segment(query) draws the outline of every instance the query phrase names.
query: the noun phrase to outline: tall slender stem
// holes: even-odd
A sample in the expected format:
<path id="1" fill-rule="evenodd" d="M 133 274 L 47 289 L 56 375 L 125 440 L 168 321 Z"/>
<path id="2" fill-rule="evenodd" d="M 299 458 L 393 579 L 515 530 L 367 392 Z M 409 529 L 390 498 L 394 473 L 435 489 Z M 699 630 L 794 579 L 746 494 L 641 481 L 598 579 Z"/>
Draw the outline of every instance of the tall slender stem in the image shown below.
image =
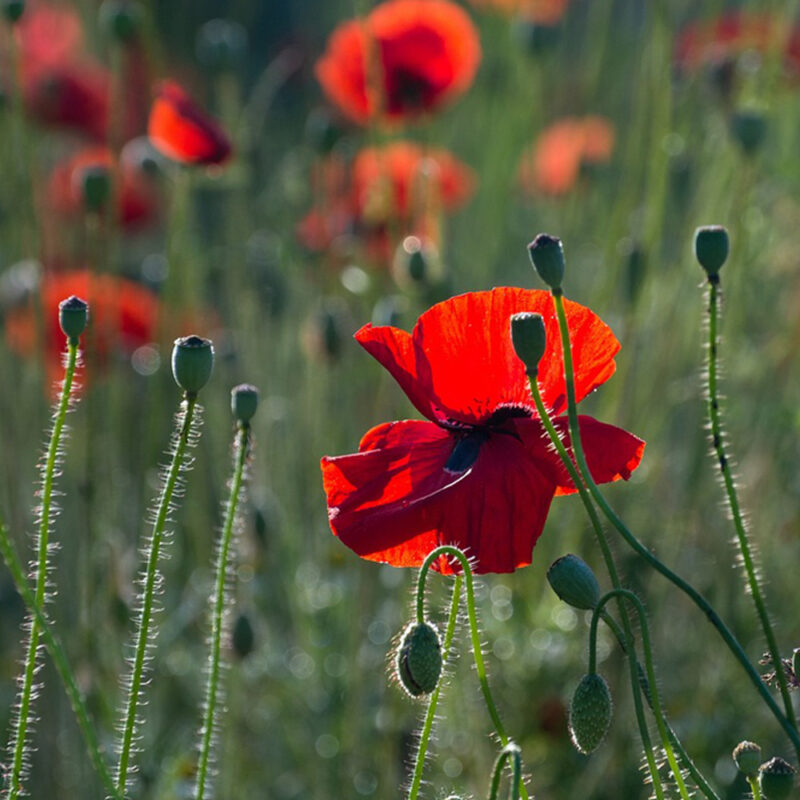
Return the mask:
<path id="1" fill-rule="evenodd" d="M 568 328 L 561 290 L 552 290 L 561 336 L 565 369 L 570 433 L 572 446 L 580 472 L 592 497 L 605 515 L 634 551 L 681 590 L 703 611 L 745 671 L 764 702 L 789 737 L 800 761 L 800 736 L 797 730 L 777 705 L 760 675 L 748 658 L 741 645 L 710 604 L 688 583 L 666 566 L 635 537 L 607 502 L 594 481 L 587 464 L 581 443 L 574 384 L 574 377 Z"/>
<path id="2" fill-rule="evenodd" d="M 220 672 L 220 657 L 227 584 L 229 553 L 234 531 L 238 503 L 241 492 L 249 447 L 250 425 L 240 423 L 236 445 L 235 466 L 222 534 L 220 539 L 216 571 L 216 581 L 212 620 L 212 628 L 208 678 L 206 692 L 204 720 L 201 735 L 201 742 L 195 790 L 195 800 L 203 800 L 204 795 L 215 723 Z"/>
<path id="3" fill-rule="evenodd" d="M 150 542 L 143 588 L 135 653 L 128 685 L 128 697 L 122 734 L 116 780 L 117 791 L 124 796 L 126 788 L 132 748 L 137 720 L 137 711 L 141 693 L 144 667 L 148 646 L 158 572 L 158 559 L 173 496 L 189 442 L 197 399 L 195 394 L 187 393 L 184 403 L 181 427 L 160 497 Z"/>
<path id="4" fill-rule="evenodd" d="M 58 463 L 60 444 L 70 400 L 78 354 L 78 339 L 67 339 L 67 360 L 64 379 L 55 413 L 52 430 L 42 471 L 41 504 L 39 510 L 39 523 L 34 597 L 37 606 L 43 608 L 46 598 L 49 543 L 55 470 Z M 12 759 L 7 782 L 9 800 L 15 800 L 21 795 L 25 761 L 27 737 L 34 697 L 33 688 L 41 630 L 36 615 L 31 616 L 27 651 L 21 679 L 15 728 L 11 747 Z"/>
<path id="5" fill-rule="evenodd" d="M 708 411 L 711 424 L 712 441 L 723 480 L 743 564 L 746 572 L 748 584 L 768 646 L 788 721 L 796 728 L 797 724 L 791 695 L 777 642 L 758 579 L 734 480 L 724 446 L 718 390 L 718 336 L 719 274 L 709 275 L 708 336 Z"/>

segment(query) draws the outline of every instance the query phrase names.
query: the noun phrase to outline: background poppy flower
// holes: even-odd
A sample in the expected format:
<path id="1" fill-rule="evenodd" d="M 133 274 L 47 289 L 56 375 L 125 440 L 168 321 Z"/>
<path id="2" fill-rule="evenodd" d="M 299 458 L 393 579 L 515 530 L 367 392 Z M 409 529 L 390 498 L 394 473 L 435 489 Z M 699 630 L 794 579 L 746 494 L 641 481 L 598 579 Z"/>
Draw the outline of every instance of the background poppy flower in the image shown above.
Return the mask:
<path id="1" fill-rule="evenodd" d="M 377 115 L 392 121 L 405 121 L 436 110 L 468 89 L 472 82 L 481 57 L 480 43 L 476 29 L 465 11 L 450 0 L 390 0 L 377 6 L 365 19 L 346 22 L 337 28 L 330 37 L 326 51 L 316 64 L 316 75 L 329 98 L 352 120 L 364 124 Z M 375 76 L 366 74 L 372 58 L 375 62 Z"/>
<path id="2" fill-rule="evenodd" d="M 469 0 L 470 4 L 478 8 L 496 11 L 510 15 L 514 15 L 530 21 L 546 25 L 556 24 L 563 16 L 570 0 Z"/>
<path id="3" fill-rule="evenodd" d="M 154 147 L 165 156 L 184 164 L 223 164 L 232 153 L 231 142 L 219 124 L 206 114 L 176 82 L 168 81 L 161 84 L 151 108 L 148 124 L 148 135 Z"/>
<path id="4" fill-rule="evenodd" d="M 609 161 L 614 148 L 615 136 L 613 125 L 607 119 L 597 116 L 588 116 L 583 118 L 565 118 L 554 123 L 541 133 L 534 144 L 522 157 L 518 171 L 518 180 L 522 189 L 529 194 L 542 193 L 557 195 L 569 191 L 577 181 L 582 165 L 597 164 Z"/>
<path id="5" fill-rule="evenodd" d="M 542 313 L 547 331 L 547 349 L 541 363 L 539 379 L 544 401 L 556 416 L 565 411 L 566 399 L 557 323 L 548 292 L 501 287 L 490 291 L 464 294 L 436 305 L 422 315 L 411 334 L 390 326 L 365 326 L 356 333 L 356 340 L 392 374 L 415 407 L 428 421 L 410 420 L 381 424 L 364 435 L 357 454 L 321 459 L 331 530 L 361 557 L 398 566 L 418 566 L 438 544 L 455 544 L 468 552 L 478 573 L 505 572 L 530 564 L 532 549 L 543 528 L 552 497 L 576 491 L 549 442 L 530 398 L 524 367 L 514 352 L 509 333 L 509 316 L 522 310 Z M 578 401 L 613 375 L 619 343 L 606 325 L 589 309 L 569 301 L 566 305 L 573 350 Z M 593 477 L 600 483 L 628 477 L 641 460 L 645 442 L 623 430 L 582 415 L 580 422 L 584 447 Z M 566 419 L 561 415 L 554 423 L 566 435 Z M 454 571 L 444 558 L 437 566 L 444 572 Z"/>

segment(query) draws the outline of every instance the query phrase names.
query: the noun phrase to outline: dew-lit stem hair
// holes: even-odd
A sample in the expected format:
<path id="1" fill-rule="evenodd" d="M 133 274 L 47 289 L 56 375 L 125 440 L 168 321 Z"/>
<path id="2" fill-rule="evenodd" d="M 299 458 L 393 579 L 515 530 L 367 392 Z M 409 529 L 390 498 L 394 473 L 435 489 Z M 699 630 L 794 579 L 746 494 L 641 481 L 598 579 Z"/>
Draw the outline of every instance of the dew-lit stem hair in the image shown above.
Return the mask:
<path id="1" fill-rule="evenodd" d="M 50 540 L 51 528 L 56 511 L 53 503 L 54 481 L 62 456 L 61 443 L 64 432 L 66 416 L 70 404 L 76 368 L 79 356 L 79 334 L 67 336 L 67 352 L 64 377 L 53 415 L 51 431 L 44 458 L 40 466 L 41 476 L 40 503 L 37 509 L 38 523 L 38 532 L 35 538 L 36 558 L 33 577 L 35 602 L 37 607 L 43 608 L 48 598 L 48 588 L 49 554 L 52 548 Z M 33 708 L 36 695 L 35 678 L 39 668 L 39 656 L 41 629 L 35 614 L 31 612 L 27 622 L 27 641 L 25 658 L 21 674 L 18 679 L 18 691 L 9 751 L 10 762 L 7 768 L 6 788 L 8 800 L 14 800 L 22 795 L 29 764 L 29 733 L 35 719 Z"/>

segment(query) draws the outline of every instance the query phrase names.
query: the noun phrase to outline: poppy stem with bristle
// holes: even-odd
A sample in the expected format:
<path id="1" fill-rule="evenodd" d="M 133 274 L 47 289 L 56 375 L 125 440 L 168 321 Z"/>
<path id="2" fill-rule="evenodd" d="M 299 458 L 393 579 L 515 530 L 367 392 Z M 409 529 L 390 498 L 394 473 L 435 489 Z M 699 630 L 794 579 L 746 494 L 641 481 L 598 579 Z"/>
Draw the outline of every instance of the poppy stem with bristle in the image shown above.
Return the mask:
<path id="1" fill-rule="evenodd" d="M 521 751 L 518 745 L 511 740 L 501 751 L 495 763 L 489 796 L 489 800 L 497 800 L 503 768 L 508 760 L 512 759 L 512 777 L 509 794 L 509 800 L 519 800 L 522 774 Z"/>

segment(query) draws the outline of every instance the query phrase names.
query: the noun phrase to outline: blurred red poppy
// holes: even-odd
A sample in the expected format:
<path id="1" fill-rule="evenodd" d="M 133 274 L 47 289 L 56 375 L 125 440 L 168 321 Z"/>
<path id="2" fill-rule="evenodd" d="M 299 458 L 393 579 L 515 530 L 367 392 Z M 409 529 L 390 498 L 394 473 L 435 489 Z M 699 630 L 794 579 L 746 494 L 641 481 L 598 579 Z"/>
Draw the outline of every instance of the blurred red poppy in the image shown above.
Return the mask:
<path id="1" fill-rule="evenodd" d="M 172 81 L 166 81 L 160 86 L 150 112 L 148 127 L 148 135 L 154 147 L 165 156 L 184 164 L 219 165 L 227 161 L 233 149 L 230 140 L 219 124 L 204 112 L 178 84 Z"/>
<path id="2" fill-rule="evenodd" d="M 45 273 L 39 288 L 39 298 L 31 298 L 27 304 L 11 310 L 5 318 L 5 334 L 9 346 L 18 353 L 28 356 L 35 354 L 37 339 L 37 304 L 41 303 L 43 326 L 43 348 L 48 375 L 55 380 L 61 377 L 61 358 L 65 348 L 65 339 L 58 322 L 58 303 L 71 295 L 77 295 L 89 303 L 93 355 L 97 364 L 106 361 L 113 350 L 118 349 L 127 354 L 155 339 L 159 308 L 157 296 L 145 287 L 132 281 L 108 275 L 91 275 L 88 269 L 61 273 Z"/>
<path id="3" fill-rule="evenodd" d="M 83 179 L 87 171 L 97 167 L 112 172 L 115 168 L 110 149 L 98 146 L 83 149 L 68 159 L 56 165 L 51 175 L 47 192 L 47 200 L 55 213 L 64 217 L 76 217 L 83 213 L 85 206 L 83 187 Z M 120 225 L 129 230 L 144 226 L 153 221 L 156 215 L 158 204 L 156 193 L 151 181 L 138 166 L 123 159 L 117 167 L 116 195 L 117 220 Z"/>
<path id="4" fill-rule="evenodd" d="M 517 16 L 530 21 L 545 25 L 552 25 L 561 20 L 570 0 L 469 0 L 470 4 L 480 9 L 491 10 L 510 15 Z"/>
<path id="5" fill-rule="evenodd" d="M 565 118 L 555 123 L 542 132 L 534 144 L 522 157 L 518 171 L 519 184 L 525 192 L 533 195 L 539 192 L 556 195 L 569 191 L 575 184 L 583 166 L 603 163 L 610 160 L 615 142 L 614 126 L 606 119 L 595 115 L 581 118 Z"/>
<path id="6" fill-rule="evenodd" d="M 429 421 L 409 420 L 381 424 L 364 435 L 357 454 L 321 459 L 331 530 L 361 557 L 398 566 L 418 566 L 437 545 L 454 544 L 465 550 L 479 573 L 509 572 L 530 563 L 533 546 L 541 533 L 553 496 L 576 491 L 560 461 L 553 451 L 529 394 L 525 368 L 515 354 L 509 334 L 510 315 L 529 310 L 543 314 L 547 332 L 547 350 L 541 362 L 539 379 L 544 401 L 554 414 L 557 427 L 568 443 L 565 385 L 559 335 L 551 298 L 546 291 L 502 288 L 465 294 L 436 305 L 422 315 L 411 334 L 389 326 L 365 326 L 355 334 L 357 341 L 391 373 L 416 408 Z M 613 374 L 619 343 L 606 325 L 589 309 L 569 301 L 566 306 L 573 351 L 577 400 L 582 399 Z M 582 415 L 579 423 L 591 473 L 599 483 L 628 478 L 641 460 L 645 442 L 622 430 Z M 454 569 L 444 558 L 436 565 L 444 573 Z"/>
<path id="7" fill-rule="evenodd" d="M 351 119 L 363 124 L 377 117 L 394 122 L 406 121 L 437 110 L 467 90 L 472 83 L 481 57 L 480 43 L 476 29 L 465 11 L 450 0 L 389 0 L 374 8 L 366 18 L 343 23 L 331 34 L 326 51 L 316 64 L 316 75 L 329 98 Z"/>
<path id="8" fill-rule="evenodd" d="M 750 49 L 765 54 L 773 46 L 783 48 L 785 67 L 795 75 L 800 74 L 800 29 L 796 26 L 787 32 L 779 17 L 772 17 L 767 14 L 740 10 L 733 10 L 712 19 L 692 22 L 681 31 L 677 38 L 675 46 L 675 61 L 681 69 L 690 71 L 712 64 L 735 58 Z"/>

